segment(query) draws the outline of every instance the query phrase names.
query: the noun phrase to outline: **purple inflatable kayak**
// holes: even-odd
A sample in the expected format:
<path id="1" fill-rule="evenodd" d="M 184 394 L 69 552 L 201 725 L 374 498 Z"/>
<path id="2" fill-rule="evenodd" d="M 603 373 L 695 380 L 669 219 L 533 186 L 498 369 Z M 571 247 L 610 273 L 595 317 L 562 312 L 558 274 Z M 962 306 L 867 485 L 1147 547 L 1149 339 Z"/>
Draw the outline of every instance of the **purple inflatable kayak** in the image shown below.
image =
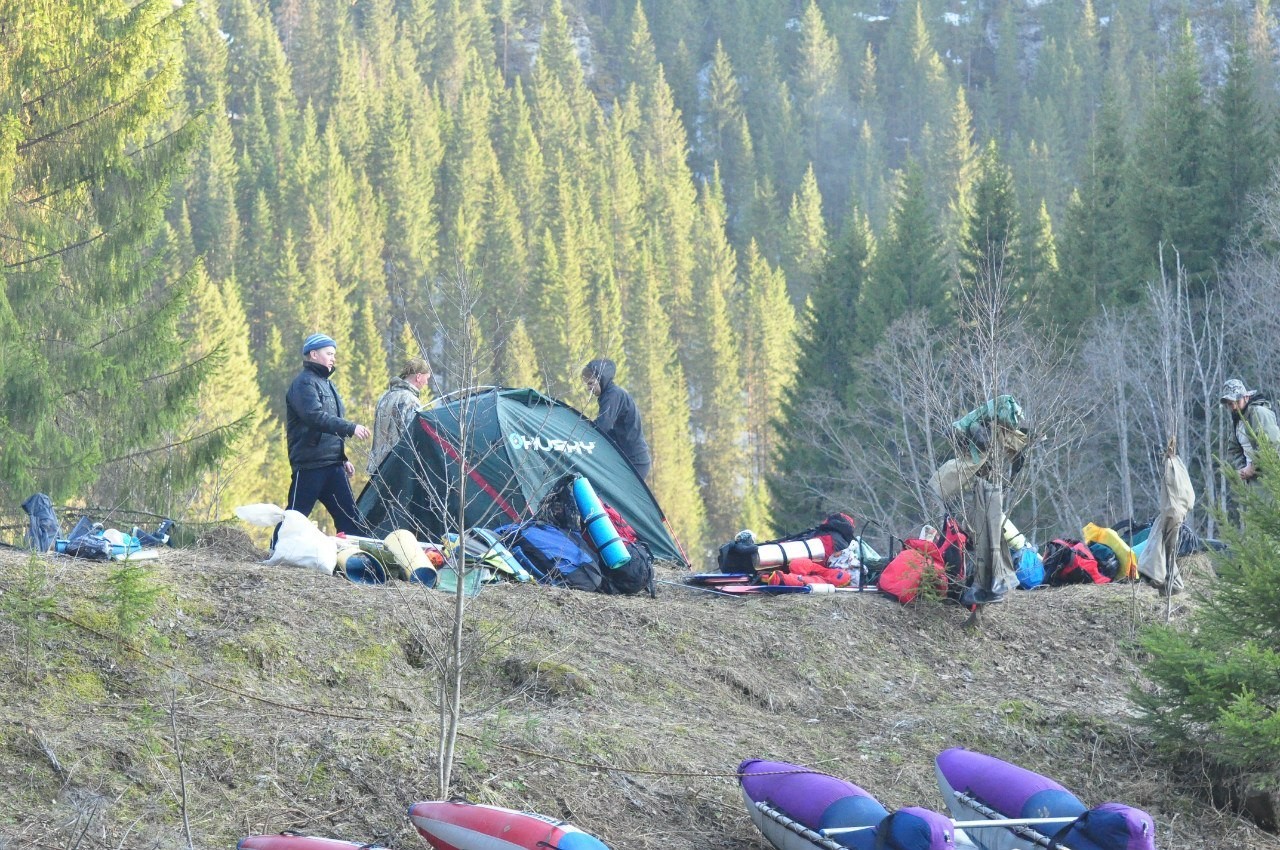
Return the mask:
<path id="1" fill-rule="evenodd" d="M 1060 784 L 1037 773 L 981 753 L 955 748 L 942 752 L 936 759 L 937 782 L 951 814 L 958 822 L 1012 819 L 1038 820 L 1043 822 L 999 828 L 965 828 L 968 838 L 982 850 L 1041 850 L 1050 846 L 1052 838 L 1069 850 L 1155 850 L 1153 820 L 1146 812 L 1118 803 L 1107 803 L 1090 809 Z"/>
<path id="2" fill-rule="evenodd" d="M 913 807 L 903 808 L 891 814 L 870 794 L 852 783 L 799 765 L 748 758 L 741 763 L 738 772 L 745 803 L 755 825 L 777 850 L 873 850 L 877 847 L 888 847 L 897 850 L 956 850 L 955 831 L 947 817 L 931 811 Z M 843 830 L 851 827 L 860 829 L 824 834 L 824 830 Z"/>

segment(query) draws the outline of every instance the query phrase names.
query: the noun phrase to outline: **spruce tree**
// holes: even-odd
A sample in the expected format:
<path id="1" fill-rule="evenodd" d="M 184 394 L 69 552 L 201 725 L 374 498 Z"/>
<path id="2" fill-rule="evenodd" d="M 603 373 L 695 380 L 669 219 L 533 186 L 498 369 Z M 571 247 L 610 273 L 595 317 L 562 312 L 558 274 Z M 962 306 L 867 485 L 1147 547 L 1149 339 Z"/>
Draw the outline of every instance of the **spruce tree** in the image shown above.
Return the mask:
<path id="1" fill-rule="evenodd" d="M 942 59 L 939 55 L 921 2 L 916 2 L 914 10 L 895 16 L 886 37 L 886 47 L 881 54 L 886 60 L 882 65 L 886 75 L 884 90 L 900 93 L 895 108 L 886 116 L 889 123 L 888 137 L 907 147 L 895 151 L 894 161 L 900 161 L 903 155 L 913 152 L 911 141 L 921 139 L 925 125 L 938 129 L 947 126 L 950 105 L 954 102 L 953 91 Z"/>
<path id="2" fill-rule="evenodd" d="M 613 267 L 613 273 L 619 296 L 624 303 L 630 303 L 641 262 L 641 244 L 646 226 L 644 211 L 644 192 L 631 143 L 631 134 L 639 120 L 638 110 L 633 101 L 614 105 L 607 126 L 607 136 L 600 141 L 603 148 L 601 155 L 609 207 L 606 211 L 606 238 Z M 608 325 L 598 325 L 600 332 L 608 332 Z"/>
<path id="3" fill-rule="evenodd" d="M 874 262 L 862 291 L 854 339 L 857 345 L 869 350 L 877 344 L 890 324 L 908 312 L 924 309 L 936 323 L 948 314 L 947 294 L 950 276 L 943 260 L 938 219 L 927 197 L 922 169 L 915 160 L 909 159 L 903 170 L 897 173 L 894 204 L 886 232 L 878 242 Z"/>
<path id="4" fill-rule="evenodd" d="M 1136 290 L 1125 275 L 1130 263 L 1129 240 L 1123 197 L 1127 156 L 1127 143 L 1121 122 L 1118 103 L 1108 87 L 1098 114 L 1098 124 L 1085 161 L 1081 187 L 1069 197 L 1061 229 L 1058 274 L 1051 278 L 1052 290 L 1036 300 L 1036 311 L 1040 316 L 1066 328 L 1078 327 L 1089 315 L 1095 305 L 1131 302 L 1137 298 Z"/>
<path id="5" fill-rule="evenodd" d="M 768 40 L 753 48 L 750 64 L 742 71 L 750 76 L 754 84 L 744 92 L 746 118 L 752 119 L 750 123 L 760 183 L 759 187 L 779 197 L 788 198 L 798 189 L 808 164 L 793 97 L 773 40 Z M 763 240 L 768 238 L 759 229 L 748 232 Z M 778 256 L 769 254 L 775 262 Z"/>
<path id="6" fill-rule="evenodd" d="M 296 121 L 299 100 L 295 98 L 288 57 L 271 22 L 269 8 L 255 0 L 229 0 L 223 5 L 219 27 L 226 44 L 226 105 L 229 113 L 259 119 L 263 132 L 254 139 L 252 162 L 261 167 L 269 167 L 272 162 L 283 162 L 280 146 L 287 146 Z"/>
<path id="7" fill-rule="evenodd" d="M 779 417 L 784 397 L 790 391 L 795 377 L 798 322 L 787 290 L 785 276 L 764 258 L 753 240 L 747 247 L 744 279 L 734 299 L 739 306 L 734 315 L 741 330 L 741 356 L 743 399 L 747 437 L 747 495 L 743 510 L 743 524 L 757 532 L 759 539 L 769 539 L 773 525 L 766 479 L 772 470 L 778 443 L 773 422 Z"/>
<path id="8" fill-rule="evenodd" d="M 630 305 L 627 336 L 627 372 L 616 379 L 630 391 L 639 406 L 647 440 L 653 457 L 650 486 L 688 554 L 697 563 L 708 544 L 705 506 L 698 490 L 685 374 L 675 353 L 671 331 L 672 323 L 661 302 L 661 288 L 646 245 Z"/>
<path id="9" fill-rule="evenodd" d="M 815 279 L 822 269 L 827 259 L 827 231 L 823 217 L 823 201 L 812 165 L 806 172 L 799 191 L 792 199 L 787 225 L 787 248 L 784 261 L 784 267 L 794 302 L 802 305 L 813 289 Z"/>
<path id="10" fill-rule="evenodd" d="M 388 84 L 388 91 L 373 122 L 370 177 L 377 183 L 386 221 L 383 259 L 387 288 L 398 315 L 407 316 L 411 304 L 420 300 L 428 290 L 428 277 L 438 258 L 440 225 L 435 197 L 436 176 L 443 154 L 438 108 L 430 92 L 420 92 L 411 81 L 397 81 Z"/>
<path id="11" fill-rule="evenodd" d="M 441 198 L 442 244 L 449 246 L 448 253 L 442 260 L 446 266 L 458 265 L 473 272 L 483 234 L 481 225 L 488 191 L 498 166 L 489 131 L 493 104 L 486 91 L 468 91 L 460 94 L 452 122 L 452 133 L 446 145 L 442 163 Z"/>
<path id="12" fill-rule="evenodd" d="M 1022 76 L 1020 50 L 1021 40 L 1014 6 L 1009 4 L 1001 7 L 997 14 L 997 41 L 995 50 L 993 88 L 997 119 L 1001 126 L 1014 127 L 1020 124 L 1019 108 L 1024 87 Z M 1040 61 L 1044 62 L 1042 50 Z"/>
<path id="13" fill-rule="evenodd" d="M 1045 295 L 1051 293 L 1059 270 L 1057 240 L 1046 202 L 1042 200 L 1039 210 L 1033 219 L 1025 224 L 1022 240 L 1022 255 L 1019 264 L 1023 274 L 1024 288 L 1029 306 L 1037 304 Z"/>
<path id="14" fill-rule="evenodd" d="M 729 56 L 724 49 L 722 42 L 717 40 L 700 111 L 703 130 L 696 152 L 697 171 L 704 175 L 708 175 L 715 163 L 720 163 L 722 168 L 727 170 L 731 152 L 740 141 L 739 128 L 744 115 L 741 89 Z"/>
<path id="15" fill-rule="evenodd" d="M 825 198 L 837 209 L 845 209 L 847 175 L 851 165 L 847 140 L 847 115 L 842 107 L 844 87 L 838 45 L 829 30 L 821 9 L 816 0 L 810 0 L 804 9 L 799 22 L 799 42 L 794 70 L 797 105 L 806 146 L 805 155 L 810 163 L 819 165 L 815 175 Z"/>
<path id="16" fill-rule="evenodd" d="M 7 1 L 0 17 L 21 28 L 0 68 L 0 216 L 9 235 L 0 249 L 0 475 L 10 490 L 10 505 L 39 489 L 58 501 L 79 494 L 105 474 L 110 461 L 128 456 L 143 464 L 161 460 L 161 453 L 149 454 L 188 413 L 201 385 L 205 365 L 187 355 L 176 325 L 193 278 L 165 279 L 162 215 L 173 181 L 199 139 L 196 124 L 180 122 L 176 108 L 181 77 L 181 11 L 165 0 L 105 5 L 84 0 L 35 5 Z M 210 463 L 225 449 L 225 432 L 188 445 L 184 458 Z M 170 471 L 178 482 L 199 470 L 175 465 Z"/>
<path id="17" fill-rule="evenodd" d="M 714 174 L 713 180 L 702 188 L 694 238 L 695 273 L 702 289 L 695 303 L 695 322 L 703 331 L 691 343 L 693 368 L 687 375 L 698 403 L 693 412 L 698 477 L 707 511 L 707 528 L 713 540 L 730 540 L 740 522 L 746 478 L 741 447 L 744 432 L 741 408 L 743 401 L 739 355 L 741 340 L 731 320 L 729 307 L 736 283 L 737 259 L 726 239 L 724 201 Z"/>
<path id="18" fill-rule="evenodd" d="M 875 227 L 882 226 L 886 213 L 888 190 L 888 161 L 885 136 L 885 112 L 879 90 L 877 61 L 872 46 L 868 43 L 861 63 L 857 97 L 862 120 L 858 130 L 856 163 L 853 178 L 852 196 L 860 199 L 860 205 Z"/>
<path id="19" fill-rule="evenodd" d="M 303 292 L 306 282 L 298 261 L 297 246 L 291 232 L 285 231 L 282 235 L 280 249 L 263 287 L 262 303 L 272 304 L 274 309 L 262 326 L 263 352 L 259 357 L 259 380 L 274 416 L 280 421 L 285 421 L 284 393 L 299 368 L 297 353 L 300 342 L 308 334 L 317 330 L 303 321 L 303 315 L 296 305 L 295 296 Z"/>
<path id="20" fill-rule="evenodd" d="M 503 102 L 498 145 L 501 167 L 514 196 L 524 234 L 541 234 L 544 225 L 546 167 L 540 140 L 534 130 L 532 110 L 525 96 L 523 82 L 517 78 Z"/>
<path id="21" fill-rule="evenodd" d="M 498 372 L 498 378 L 502 385 L 513 387 L 529 387 L 542 391 L 544 387 L 532 339 L 527 331 L 525 321 L 521 318 L 516 320 L 505 340 L 501 344 Z"/>
<path id="22" fill-rule="evenodd" d="M 641 165 L 640 171 L 645 200 L 646 219 L 657 232 L 657 247 L 650 256 L 657 265 L 654 271 L 663 284 L 662 302 L 673 323 L 673 336 L 678 343 L 692 338 L 697 331 L 693 321 L 694 282 L 691 237 L 696 204 L 696 195 L 688 163 L 689 157 L 687 135 L 663 69 L 655 60 L 652 41 L 643 9 L 637 4 L 623 70 L 628 87 L 626 99 L 635 110 L 638 120 L 634 135 L 634 157 Z"/>
<path id="23" fill-rule="evenodd" d="M 1216 243 L 1225 247 L 1248 217 L 1248 197 L 1261 188 L 1270 175 L 1277 156 L 1277 121 L 1275 112 L 1265 108 L 1256 86 L 1258 81 L 1251 47 L 1244 41 L 1238 40 L 1232 43 L 1225 81 L 1216 93 L 1208 154 L 1214 195 L 1219 198 Z"/>
<path id="24" fill-rule="evenodd" d="M 539 136 L 546 157 L 560 149 L 568 157 L 570 152 L 585 153 L 586 131 L 598 121 L 599 108 L 586 86 L 583 68 L 575 50 L 561 0 L 552 0 L 545 9 L 538 59 L 534 66 L 532 97 Z"/>
<path id="25" fill-rule="evenodd" d="M 1183 19 L 1179 25 L 1175 47 L 1168 67 L 1158 80 L 1154 100 L 1150 103 L 1135 139 L 1131 176 L 1126 196 L 1134 263 L 1130 271 L 1130 280 L 1151 280 L 1156 273 L 1161 249 L 1170 268 L 1174 250 L 1193 283 L 1202 287 L 1212 273 L 1219 248 L 1215 223 L 1221 219 L 1222 200 L 1213 193 L 1215 188 L 1206 153 L 1212 121 L 1205 92 L 1201 82 L 1202 63 L 1189 21 Z"/>
<path id="26" fill-rule="evenodd" d="M 387 352 L 384 340 L 385 329 L 382 324 L 382 314 L 368 295 L 358 301 L 358 308 L 353 312 L 350 348 L 344 359 L 343 398 L 351 418 L 372 428 L 374 407 L 388 381 Z M 357 469 L 364 468 L 358 462 Z"/>
<path id="27" fill-rule="evenodd" d="M 236 205 L 237 167 L 234 154 L 232 133 L 223 101 L 218 97 L 211 103 L 208 114 L 209 132 L 197 158 L 197 163 L 185 196 L 194 249 L 202 256 L 209 274 L 220 281 L 234 274 L 240 223 Z"/>
<path id="28" fill-rule="evenodd" d="M 1023 256 L 1022 227 L 1010 169 L 1002 161 L 995 140 L 990 140 L 980 156 L 973 192 L 972 206 L 959 250 L 961 284 L 968 287 L 996 284 L 1007 290 L 1016 303 L 1026 298 L 1025 284 L 1021 263 Z"/>
<path id="29" fill-rule="evenodd" d="M 1276 25 L 1276 21 L 1270 0 L 1259 0 L 1253 7 L 1253 14 L 1246 37 L 1250 54 L 1252 58 L 1251 65 L 1255 76 L 1254 89 L 1258 94 L 1264 109 L 1272 113 L 1280 106 L 1280 91 L 1277 87 L 1277 77 L 1276 62 L 1280 51 L 1271 35 Z"/>
<path id="30" fill-rule="evenodd" d="M 801 528 L 812 524 L 814 516 L 837 506 L 830 501 L 831 460 L 815 441 L 823 442 L 821 435 L 815 435 L 813 408 L 854 405 L 856 384 L 854 357 L 863 351 L 858 339 L 861 322 L 860 308 L 874 251 L 870 227 L 865 217 L 855 208 L 848 217 L 843 237 L 821 272 L 807 306 L 796 365 L 797 381 L 784 388 L 777 419 L 778 461 L 768 482 L 772 498 L 772 518 L 779 528 Z"/>
<path id="31" fill-rule="evenodd" d="M 973 139 L 973 121 L 963 87 L 957 87 L 949 118 L 945 124 L 938 125 L 937 132 L 931 125 L 924 134 L 925 163 L 933 190 L 931 196 L 935 207 L 945 210 L 942 226 L 949 251 L 962 239 L 973 209 L 973 187 L 978 167 L 978 151 Z"/>
<path id="32" fill-rule="evenodd" d="M 538 267 L 535 278 L 535 289 L 539 296 L 537 330 L 533 333 L 539 360 L 546 372 L 546 390 L 557 397 L 564 396 L 580 407 L 587 400 L 580 376 L 580 370 L 587 360 L 585 342 L 591 339 L 585 281 L 582 277 L 577 245 L 572 236 L 565 236 L 569 241 L 559 244 L 548 229 L 540 241 Z"/>
<path id="33" fill-rule="evenodd" d="M 218 282 L 199 269 L 184 326 L 183 332 L 191 341 L 192 353 L 216 365 L 218 379 L 207 381 L 192 416 L 180 425 L 172 439 L 180 445 L 201 434 L 225 429 L 231 450 L 226 458 L 202 474 L 190 489 L 175 495 L 171 511 L 192 520 L 215 521 L 229 518 L 236 506 L 260 500 L 264 482 L 276 482 L 288 479 L 279 422 L 269 415 L 268 406 L 259 388 L 257 368 L 249 352 L 249 324 L 235 279 Z"/>

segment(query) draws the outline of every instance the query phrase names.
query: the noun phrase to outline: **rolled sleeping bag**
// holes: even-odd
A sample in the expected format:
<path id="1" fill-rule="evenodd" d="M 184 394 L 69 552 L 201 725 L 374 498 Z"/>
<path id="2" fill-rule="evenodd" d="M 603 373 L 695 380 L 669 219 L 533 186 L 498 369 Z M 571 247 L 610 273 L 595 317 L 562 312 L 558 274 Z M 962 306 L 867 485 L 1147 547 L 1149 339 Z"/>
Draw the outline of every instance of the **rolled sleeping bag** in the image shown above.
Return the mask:
<path id="1" fill-rule="evenodd" d="M 588 536 L 600 555 L 606 567 L 613 569 L 617 569 L 629 563 L 631 556 L 588 479 L 580 476 L 574 479 L 572 487 L 575 502 L 582 517 Z"/>
<path id="2" fill-rule="evenodd" d="M 410 531 L 403 529 L 395 530 L 385 538 L 384 544 L 403 573 L 403 580 L 422 584 L 431 587 L 435 585 L 437 578 L 437 571 L 419 542 Z"/>
<path id="3" fill-rule="evenodd" d="M 381 562 L 370 554 L 362 551 L 349 552 L 342 564 L 342 571 L 346 578 L 353 583 L 362 584 L 381 585 L 387 583 L 387 573 Z"/>
<path id="4" fill-rule="evenodd" d="M 826 563 L 829 554 L 821 538 L 814 538 L 803 540 L 793 540 L 761 544 L 757 547 L 755 562 L 756 568 L 764 568 L 782 566 L 795 559 L 807 559 L 820 563 Z"/>
<path id="5" fill-rule="evenodd" d="M 1010 520 L 1007 516 L 1003 517 L 1002 533 L 1007 546 L 1015 551 L 1019 551 L 1027 546 L 1027 539 Z"/>

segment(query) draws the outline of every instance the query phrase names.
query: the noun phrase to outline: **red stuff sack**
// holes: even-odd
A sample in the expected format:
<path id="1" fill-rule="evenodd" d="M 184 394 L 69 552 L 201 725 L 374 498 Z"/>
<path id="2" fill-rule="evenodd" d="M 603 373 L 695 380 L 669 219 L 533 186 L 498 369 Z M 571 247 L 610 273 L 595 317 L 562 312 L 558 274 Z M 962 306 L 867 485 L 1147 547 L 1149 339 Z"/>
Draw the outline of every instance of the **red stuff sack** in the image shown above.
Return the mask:
<path id="1" fill-rule="evenodd" d="M 914 601 L 920 593 L 921 587 L 929 585 L 936 589 L 938 596 L 945 595 L 948 585 L 947 572 L 938 546 L 932 541 L 917 539 L 904 540 L 904 547 L 882 571 L 877 581 L 878 590 L 904 604 Z"/>

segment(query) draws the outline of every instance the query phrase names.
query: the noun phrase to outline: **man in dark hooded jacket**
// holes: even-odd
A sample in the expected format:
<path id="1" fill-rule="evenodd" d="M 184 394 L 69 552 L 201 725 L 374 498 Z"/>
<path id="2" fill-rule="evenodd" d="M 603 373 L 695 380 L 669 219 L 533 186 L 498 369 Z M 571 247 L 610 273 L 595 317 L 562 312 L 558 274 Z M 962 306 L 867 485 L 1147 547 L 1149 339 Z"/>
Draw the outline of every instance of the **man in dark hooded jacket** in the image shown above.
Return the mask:
<path id="1" fill-rule="evenodd" d="M 593 423 L 616 444 L 642 479 L 647 479 L 652 463 L 649 447 L 644 437 L 642 424 L 637 406 L 629 393 L 614 383 L 617 365 L 610 359 L 594 359 L 585 366 L 581 375 L 589 391 L 598 398 L 599 412 Z"/>

